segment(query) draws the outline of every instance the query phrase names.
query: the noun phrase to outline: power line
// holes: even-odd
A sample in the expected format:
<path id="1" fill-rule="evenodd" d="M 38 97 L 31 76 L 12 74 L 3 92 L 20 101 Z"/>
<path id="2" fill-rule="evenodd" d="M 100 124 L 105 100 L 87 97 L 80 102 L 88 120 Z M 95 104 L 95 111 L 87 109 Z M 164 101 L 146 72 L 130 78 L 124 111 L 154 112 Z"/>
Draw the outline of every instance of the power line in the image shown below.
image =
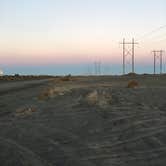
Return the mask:
<path id="1" fill-rule="evenodd" d="M 166 25 L 162 25 L 164 26 L 161 26 L 151 31 L 146 33 L 138 38 L 139 40 L 147 37 L 154 33 L 155 33 L 165 28 L 166 28 Z"/>
<path id="2" fill-rule="evenodd" d="M 141 40 L 142 43 L 157 43 L 161 41 L 164 41 L 166 38 L 166 33 L 165 32 L 162 34 L 158 35 L 154 35 L 149 37 L 145 40 Z"/>
<path id="3" fill-rule="evenodd" d="M 166 34 L 164 37 L 159 40 L 155 41 L 158 42 L 162 42 L 166 40 Z"/>

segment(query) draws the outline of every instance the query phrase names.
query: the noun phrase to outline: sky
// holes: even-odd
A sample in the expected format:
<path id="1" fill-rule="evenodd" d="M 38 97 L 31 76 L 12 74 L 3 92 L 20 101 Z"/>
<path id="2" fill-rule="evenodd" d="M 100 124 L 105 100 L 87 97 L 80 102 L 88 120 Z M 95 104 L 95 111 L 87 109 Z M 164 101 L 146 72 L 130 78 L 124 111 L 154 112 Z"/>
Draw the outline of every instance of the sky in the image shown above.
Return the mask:
<path id="1" fill-rule="evenodd" d="M 94 73 L 94 62 L 99 61 L 101 62 L 102 74 L 120 74 L 122 71 L 122 47 L 119 43 L 125 38 L 129 43 L 133 37 L 140 44 L 135 47 L 136 56 L 135 59 L 137 73 L 153 72 L 153 57 L 151 53 L 152 50 L 165 49 L 166 37 L 166 27 L 160 29 L 158 28 L 166 25 L 166 0 L 0 0 L 0 67 L 4 72 L 6 74 L 12 74 L 16 73 L 25 74 L 83 74 Z M 130 71 L 131 59 L 131 56 L 126 56 L 127 71 Z"/>

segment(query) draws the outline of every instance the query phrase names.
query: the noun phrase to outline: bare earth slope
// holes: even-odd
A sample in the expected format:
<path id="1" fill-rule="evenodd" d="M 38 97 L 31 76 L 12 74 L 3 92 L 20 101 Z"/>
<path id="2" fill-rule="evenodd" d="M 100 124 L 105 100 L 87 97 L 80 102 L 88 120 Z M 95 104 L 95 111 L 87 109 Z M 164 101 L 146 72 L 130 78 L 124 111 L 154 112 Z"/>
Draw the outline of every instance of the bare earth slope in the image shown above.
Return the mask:
<path id="1" fill-rule="evenodd" d="M 5 91 L 0 88 L 0 165 L 5 166 L 134 166 L 166 166 L 166 115 L 166 76 L 140 76 L 130 77 L 126 76 L 124 77 L 78 77 L 74 78 L 70 81 L 60 81 L 56 79 L 52 81 L 33 82 L 34 84 L 26 82 L 26 86 L 21 83 L 13 85 L 9 84 Z M 128 81 L 132 79 L 138 80 L 139 87 L 134 89 L 126 88 Z M 42 95 L 45 97 L 38 97 Z"/>

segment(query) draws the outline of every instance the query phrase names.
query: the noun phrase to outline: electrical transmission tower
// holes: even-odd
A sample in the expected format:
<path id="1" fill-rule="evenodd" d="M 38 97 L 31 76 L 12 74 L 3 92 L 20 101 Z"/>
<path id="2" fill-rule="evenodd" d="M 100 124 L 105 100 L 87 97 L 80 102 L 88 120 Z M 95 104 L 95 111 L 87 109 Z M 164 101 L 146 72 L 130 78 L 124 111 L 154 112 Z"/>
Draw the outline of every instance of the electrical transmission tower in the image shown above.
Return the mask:
<path id="1" fill-rule="evenodd" d="M 132 42 L 126 42 L 125 39 L 126 38 L 124 38 L 122 43 L 119 43 L 123 45 L 123 76 L 126 72 L 126 58 L 129 54 L 131 56 L 132 64 L 132 73 L 136 72 L 135 71 L 135 45 L 139 43 L 136 43 L 133 37 Z M 131 46 L 130 50 L 128 47 L 125 46 L 129 45 Z"/>
<path id="2" fill-rule="evenodd" d="M 155 50 L 153 51 L 152 51 L 154 58 L 154 74 L 156 74 L 156 65 L 158 58 L 160 62 L 160 74 L 162 74 L 163 64 L 163 55 L 164 51 L 162 50 Z"/>
<path id="3" fill-rule="evenodd" d="M 98 62 L 94 62 L 95 71 L 95 75 L 101 75 L 101 62 L 99 60 Z"/>

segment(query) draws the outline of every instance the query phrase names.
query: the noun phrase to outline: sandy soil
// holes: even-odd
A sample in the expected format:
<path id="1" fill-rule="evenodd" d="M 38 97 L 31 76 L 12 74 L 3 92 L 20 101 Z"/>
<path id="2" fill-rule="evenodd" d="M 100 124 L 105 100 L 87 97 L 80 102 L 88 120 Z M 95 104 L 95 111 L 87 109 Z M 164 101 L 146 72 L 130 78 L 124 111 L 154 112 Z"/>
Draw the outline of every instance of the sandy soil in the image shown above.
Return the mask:
<path id="1" fill-rule="evenodd" d="M 134 166 L 166 166 L 166 76 L 144 76 L 104 77 L 76 77 L 69 81 L 62 81 L 57 78 L 53 80 L 45 80 L 40 82 L 36 81 L 35 82 L 17 83 L 5 85 L 0 82 L 0 165 L 5 166 Z M 136 88 L 126 88 L 129 81 L 135 79 L 140 85 Z"/>

